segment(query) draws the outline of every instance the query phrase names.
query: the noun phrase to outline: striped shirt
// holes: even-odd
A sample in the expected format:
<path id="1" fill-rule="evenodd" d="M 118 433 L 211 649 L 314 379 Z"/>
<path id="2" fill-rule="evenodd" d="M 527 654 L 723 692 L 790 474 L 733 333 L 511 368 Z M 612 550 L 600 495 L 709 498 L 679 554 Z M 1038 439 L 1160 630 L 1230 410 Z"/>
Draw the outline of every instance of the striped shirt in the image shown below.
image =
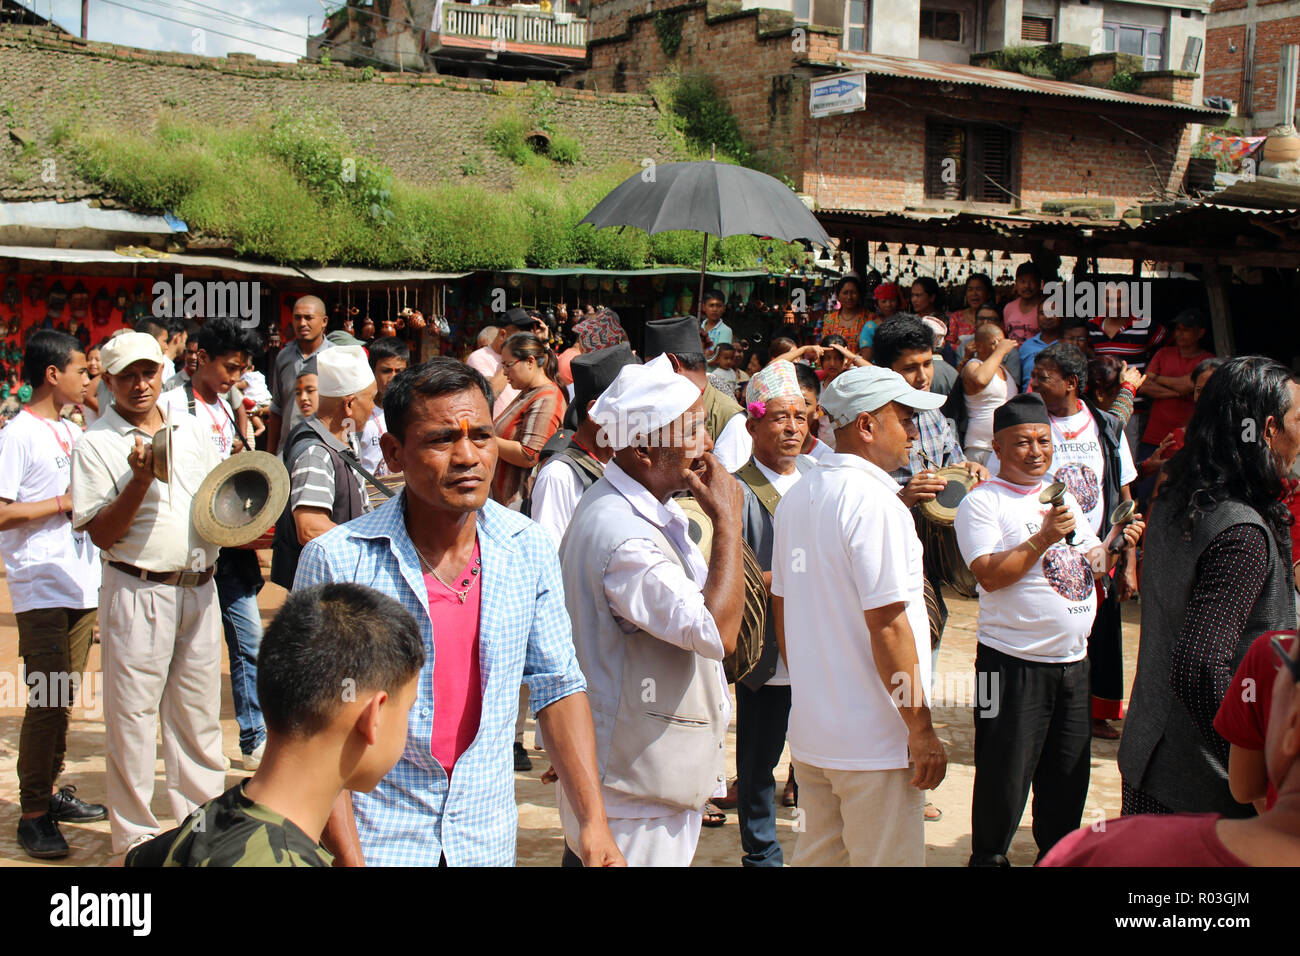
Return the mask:
<path id="1" fill-rule="evenodd" d="M 1150 355 L 1164 343 L 1168 333 L 1165 327 L 1154 323 L 1150 318 L 1130 318 L 1113 337 L 1108 337 L 1103 329 L 1103 319 L 1095 318 L 1088 322 L 1089 343 L 1096 355 L 1109 355 L 1122 362 L 1126 362 L 1130 368 L 1140 370 L 1144 368 Z"/>
<path id="2" fill-rule="evenodd" d="M 334 466 L 327 449 L 317 441 L 304 446 L 292 463 L 290 475 L 290 505 L 293 510 L 310 507 L 333 511 L 335 503 L 336 493 Z M 369 511 L 370 505 L 364 479 L 353 471 L 353 476 L 361 490 L 364 510 Z M 355 434 L 350 432 L 348 443 L 355 453 L 356 447 Z"/>

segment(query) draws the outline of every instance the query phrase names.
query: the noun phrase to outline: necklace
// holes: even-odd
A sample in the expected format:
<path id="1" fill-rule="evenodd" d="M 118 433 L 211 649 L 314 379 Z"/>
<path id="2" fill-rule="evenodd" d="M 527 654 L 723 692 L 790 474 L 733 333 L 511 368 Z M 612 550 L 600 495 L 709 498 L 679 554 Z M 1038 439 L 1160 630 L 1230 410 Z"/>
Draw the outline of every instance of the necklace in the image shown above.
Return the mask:
<path id="1" fill-rule="evenodd" d="M 1065 440 L 1069 441 L 1078 438 L 1092 423 L 1091 416 L 1088 416 L 1083 425 L 1073 431 L 1069 431 L 1062 426 L 1058 426 Z M 1080 408 L 1076 410 L 1076 414 L 1083 409 L 1080 402 Z"/>
<path id="2" fill-rule="evenodd" d="M 475 558 L 474 567 L 470 570 L 470 577 L 461 581 L 463 590 L 459 590 L 446 582 L 438 573 L 435 567 L 426 560 L 419 547 L 415 546 L 421 566 L 441 584 L 451 592 L 456 595 L 460 604 L 464 604 L 471 589 L 479 574 L 481 565 L 481 558 Z"/>

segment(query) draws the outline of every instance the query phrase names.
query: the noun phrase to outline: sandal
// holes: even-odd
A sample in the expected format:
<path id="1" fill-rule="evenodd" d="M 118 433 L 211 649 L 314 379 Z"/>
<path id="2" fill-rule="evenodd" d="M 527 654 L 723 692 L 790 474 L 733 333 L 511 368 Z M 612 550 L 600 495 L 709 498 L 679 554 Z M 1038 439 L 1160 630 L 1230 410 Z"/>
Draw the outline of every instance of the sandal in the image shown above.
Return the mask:
<path id="1" fill-rule="evenodd" d="M 727 819 L 726 814 L 721 811 L 711 802 L 704 804 L 701 826 L 706 827 L 715 828 L 725 825 Z"/>
<path id="2" fill-rule="evenodd" d="M 924 821 L 928 823 L 940 821 L 943 817 L 943 812 L 931 802 L 926 802 L 924 806 L 923 813 Z"/>
<path id="3" fill-rule="evenodd" d="M 1117 740 L 1121 738 L 1121 732 L 1109 724 L 1107 720 L 1103 719 L 1094 719 L 1092 723 L 1092 737 L 1097 739 L 1112 740 Z"/>
<path id="4" fill-rule="evenodd" d="M 797 804 L 797 786 L 791 767 L 782 795 L 782 805 L 785 807 L 795 807 Z"/>

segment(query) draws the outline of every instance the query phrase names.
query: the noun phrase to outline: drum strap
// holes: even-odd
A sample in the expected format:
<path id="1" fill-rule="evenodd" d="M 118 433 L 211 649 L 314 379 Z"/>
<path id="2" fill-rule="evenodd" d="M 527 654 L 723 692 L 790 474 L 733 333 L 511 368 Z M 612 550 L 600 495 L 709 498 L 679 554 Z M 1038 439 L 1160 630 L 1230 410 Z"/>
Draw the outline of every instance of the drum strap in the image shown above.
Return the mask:
<path id="1" fill-rule="evenodd" d="M 736 477 L 749 487 L 770 516 L 774 517 L 781 495 L 765 477 L 751 459 L 735 473 Z"/>

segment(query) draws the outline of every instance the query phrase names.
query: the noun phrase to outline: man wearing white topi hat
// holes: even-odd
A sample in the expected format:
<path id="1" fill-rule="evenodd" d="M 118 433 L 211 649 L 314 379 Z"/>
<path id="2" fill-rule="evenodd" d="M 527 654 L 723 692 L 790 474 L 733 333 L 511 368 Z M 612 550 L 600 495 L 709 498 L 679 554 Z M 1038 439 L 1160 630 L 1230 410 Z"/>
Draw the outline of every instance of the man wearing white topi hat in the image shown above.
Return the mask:
<path id="1" fill-rule="evenodd" d="M 630 866 L 690 865 L 698 842 L 704 802 L 725 791 L 725 736 L 731 708 L 721 661 L 736 647 L 743 607 L 743 570 L 741 552 L 741 487 L 713 455 L 699 388 L 675 373 L 667 356 L 624 368 L 588 412 L 614 454 L 601 479 L 583 494 L 560 547 L 562 575 L 577 657 L 586 677 L 595 726 L 598 765 L 610 831 Z M 707 563 L 688 533 L 688 519 L 671 495 L 684 491 L 693 495 L 714 525 L 711 554 Z M 562 787 L 557 797 L 568 848 L 577 846 L 578 824 Z"/>
<path id="2" fill-rule="evenodd" d="M 364 349 L 359 346 L 336 346 L 316 355 L 319 405 L 316 414 L 291 431 L 284 444 L 284 459 L 290 474 L 290 499 L 276 527 L 270 580 L 288 589 L 292 587 L 301 549 L 308 541 L 371 510 L 364 479 L 359 472 L 359 437 L 373 411 L 377 386 Z"/>
<path id="3" fill-rule="evenodd" d="M 932 726 L 929 707 L 930 663 L 929 625 L 923 594 L 922 546 L 891 471 L 907 465 L 911 443 L 919 434 L 913 419 L 914 410 L 939 408 L 945 397 L 912 388 L 899 373 L 875 365 L 847 370 L 821 393 L 820 403 L 835 431 L 836 453 L 825 455 L 782 497 L 775 514 L 771 589 L 778 643 L 790 675 L 791 701 L 788 736 L 805 824 L 796 844 L 794 866 L 924 865 L 923 792 L 939 785 L 946 772 L 946 754 Z M 816 624 L 810 627 L 808 613 L 816 609 Z"/>
<path id="4" fill-rule="evenodd" d="M 206 428 L 190 415 L 165 416 L 158 406 L 164 357 L 156 337 L 128 331 L 111 339 L 102 349 L 103 371 L 113 400 L 71 450 L 72 528 L 87 533 L 101 550 L 104 566 L 98 607 L 102 651 L 107 797 L 114 855 L 160 831 L 152 809 L 159 721 L 170 806 L 177 822 L 224 790 L 220 702 L 222 626 L 213 576 L 218 547 L 200 538 L 191 520 L 192 501 L 206 475 L 222 461 Z M 167 464 L 164 481 L 155 477 L 155 448 Z"/>

